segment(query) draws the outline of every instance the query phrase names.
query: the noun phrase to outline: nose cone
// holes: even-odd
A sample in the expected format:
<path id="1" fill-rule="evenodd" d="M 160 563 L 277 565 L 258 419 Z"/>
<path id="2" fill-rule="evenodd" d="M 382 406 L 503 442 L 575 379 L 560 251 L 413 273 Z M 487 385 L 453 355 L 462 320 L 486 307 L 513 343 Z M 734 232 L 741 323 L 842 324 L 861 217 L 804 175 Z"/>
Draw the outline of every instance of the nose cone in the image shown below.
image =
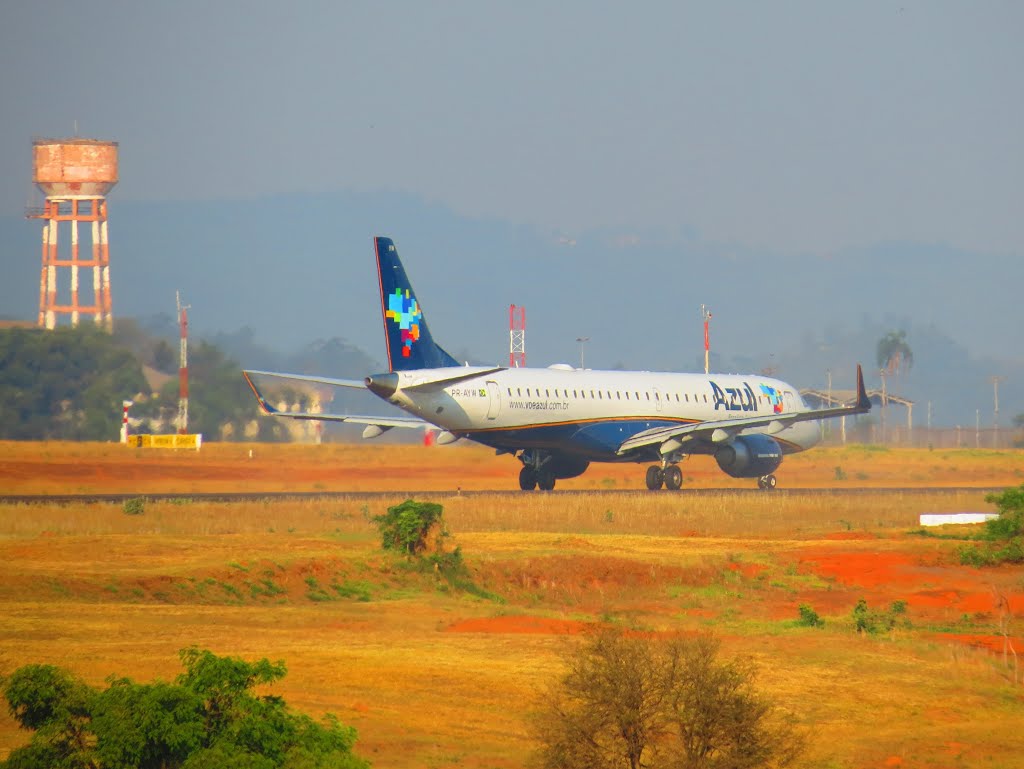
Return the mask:
<path id="1" fill-rule="evenodd" d="M 388 400 L 394 395 L 398 388 L 399 382 L 399 378 L 397 373 L 391 372 L 392 373 L 379 374 L 366 377 L 365 382 L 366 387 L 372 392 L 383 399 Z"/>

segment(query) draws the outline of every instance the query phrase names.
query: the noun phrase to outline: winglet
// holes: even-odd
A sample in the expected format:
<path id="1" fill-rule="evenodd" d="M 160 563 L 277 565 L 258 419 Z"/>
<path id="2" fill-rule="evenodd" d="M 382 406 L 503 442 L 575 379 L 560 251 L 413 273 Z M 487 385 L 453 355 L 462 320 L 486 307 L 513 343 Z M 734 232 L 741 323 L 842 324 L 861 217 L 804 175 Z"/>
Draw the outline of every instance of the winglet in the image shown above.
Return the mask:
<path id="1" fill-rule="evenodd" d="M 857 364 L 857 381 L 856 385 L 857 391 L 857 397 L 856 408 L 865 412 L 870 411 L 871 404 L 866 392 L 861 364 Z"/>
<path id="2" fill-rule="evenodd" d="M 277 414 L 278 410 L 273 407 L 262 395 L 257 388 L 252 380 L 248 371 L 242 371 L 243 375 L 253 392 L 256 398 L 260 408 L 265 414 L 272 415 Z"/>

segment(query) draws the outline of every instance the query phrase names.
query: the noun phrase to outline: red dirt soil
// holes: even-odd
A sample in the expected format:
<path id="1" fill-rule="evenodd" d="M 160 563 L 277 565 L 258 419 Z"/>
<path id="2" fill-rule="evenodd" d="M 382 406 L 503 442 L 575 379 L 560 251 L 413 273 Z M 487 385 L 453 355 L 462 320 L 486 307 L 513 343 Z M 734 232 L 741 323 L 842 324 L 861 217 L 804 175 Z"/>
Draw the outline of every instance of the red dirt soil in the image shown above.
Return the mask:
<path id="1" fill-rule="evenodd" d="M 937 554 L 911 555 L 903 551 L 852 551 L 816 549 L 803 552 L 798 561 L 801 572 L 815 574 L 849 588 L 860 588 L 869 603 L 902 600 L 920 616 L 945 620 L 962 615 L 998 615 L 994 590 L 998 588 L 1007 598 L 1011 613 L 1020 614 L 1024 609 L 1024 595 L 1012 585 L 1013 575 L 1010 570 L 990 569 L 983 570 L 942 561 Z"/>

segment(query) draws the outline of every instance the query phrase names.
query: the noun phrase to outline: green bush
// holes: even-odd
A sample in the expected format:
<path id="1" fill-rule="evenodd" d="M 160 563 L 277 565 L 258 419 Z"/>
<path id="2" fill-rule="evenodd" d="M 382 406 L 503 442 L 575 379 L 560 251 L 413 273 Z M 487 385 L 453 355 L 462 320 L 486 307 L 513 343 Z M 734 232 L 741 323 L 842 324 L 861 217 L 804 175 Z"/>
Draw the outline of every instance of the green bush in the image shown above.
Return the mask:
<path id="1" fill-rule="evenodd" d="M 823 627 L 825 622 L 809 604 L 801 604 L 798 608 L 799 616 L 798 625 L 810 627 Z"/>
<path id="2" fill-rule="evenodd" d="M 869 610 L 866 599 L 860 598 L 853 610 L 852 615 L 856 631 L 873 635 L 891 631 L 897 628 L 910 628 L 910 622 L 906 615 L 907 603 L 899 600 L 892 603 L 888 611 Z"/>
<path id="3" fill-rule="evenodd" d="M 428 543 L 428 536 L 436 526 L 439 536 L 445 536 L 441 523 L 443 508 L 440 504 L 434 503 L 416 502 L 410 498 L 400 504 L 388 508 L 386 515 L 378 515 L 373 518 L 381 535 L 383 549 L 400 551 L 409 556 L 418 555 L 426 550 L 432 543 Z"/>
<path id="4" fill-rule="evenodd" d="M 14 721 L 32 733 L 29 744 L 14 749 L 0 766 L 12 769 L 87 768 L 93 767 L 155 769 L 225 769 L 229 767 L 259 767 L 263 769 L 366 769 L 369 765 L 352 751 L 357 733 L 328 713 L 319 721 L 292 710 L 280 696 L 256 693 L 285 676 L 285 663 L 262 660 L 251 663 L 192 647 L 179 652 L 185 672 L 173 682 L 137 683 L 128 678 L 108 677 L 106 690 L 94 689 L 65 671 L 49 665 L 27 665 L 13 672 L 1 685 Z"/>
<path id="5" fill-rule="evenodd" d="M 142 515 L 145 511 L 145 498 L 140 497 L 125 500 L 122 506 L 123 512 L 127 515 Z"/>
<path id="6" fill-rule="evenodd" d="M 1024 563 L 1024 485 L 996 494 L 988 494 L 985 500 L 996 505 L 999 512 L 998 518 L 987 521 L 980 537 L 984 544 L 977 546 L 965 545 L 959 549 L 960 562 L 966 565 L 985 566 L 1003 563 Z"/>

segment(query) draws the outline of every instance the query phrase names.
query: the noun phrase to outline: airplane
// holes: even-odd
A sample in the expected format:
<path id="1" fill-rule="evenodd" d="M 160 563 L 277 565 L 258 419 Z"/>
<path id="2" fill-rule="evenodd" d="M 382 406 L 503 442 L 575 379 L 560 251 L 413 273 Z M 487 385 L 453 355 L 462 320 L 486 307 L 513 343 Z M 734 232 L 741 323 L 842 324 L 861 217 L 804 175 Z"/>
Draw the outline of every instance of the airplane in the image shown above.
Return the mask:
<path id="1" fill-rule="evenodd" d="M 372 438 L 394 428 L 438 428 L 438 445 L 468 439 L 520 460 L 519 485 L 522 490 L 553 490 L 557 481 L 583 475 L 591 462 L 649 463 L 644 480 L 649 490 L 680 490 L 684 479 L 678 463 L 689 455 L 712 455 L 723 472 L 736 479 L 756 478 L 760 489 L 776 488 L 775 472 L 785 455 L 806 450 L 820 441 L 820 419 L 866 414 L 871 408 L 859 363 L 856 370 L 856 400 L 853 405 L 812 410 L 805 405 L 795 387 L 777 379 L 755 374 L 743 375 L 591 370 L 559 363 L 545 368 L 461 365 L 433 340 L 422 308 L 390 237 L 374 237 L 389 370 L 355 380 L 251 370 L 243 372 L 263 412 L 278 417 L 364 424 L 363 438 Z M 330 386 L 365 389 L 405 412 L 408 416 L 364 416 L 277 410 L 258 388 L 253 378 L 264 376 Z"/>

